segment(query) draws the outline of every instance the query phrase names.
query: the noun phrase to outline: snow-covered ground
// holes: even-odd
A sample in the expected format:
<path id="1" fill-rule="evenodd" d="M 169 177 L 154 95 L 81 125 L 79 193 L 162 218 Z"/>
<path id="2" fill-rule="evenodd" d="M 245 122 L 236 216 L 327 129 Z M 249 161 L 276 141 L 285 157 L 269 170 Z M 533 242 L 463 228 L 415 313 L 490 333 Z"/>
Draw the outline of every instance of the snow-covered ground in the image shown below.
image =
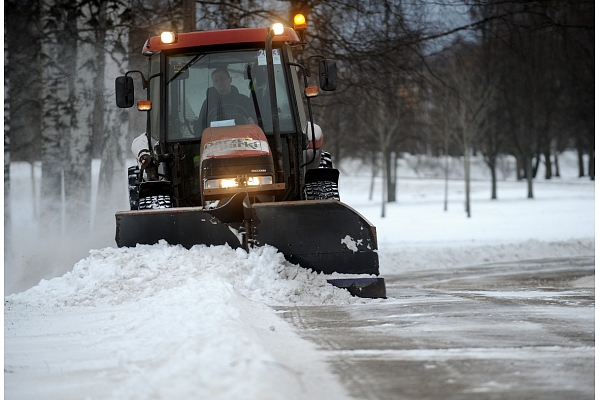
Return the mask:
<path id="1" fill-rule="evenodd" d="M 82 242 L 71 240 L 68 257 L 75 257 L 82 248 L 95 249 L 74 264 L 50 249 L 61 248 L 57 238 L 34 239 L 37 231 L 24 229 L 32 225 L 32 205 L 22 201 L 31 187 L 26 166 L 16 164 L 12 171 L 13 219 L 13 260 L 5 266 L 5 293 L 21 292 L 5 297 L 5 397 L 13 399 L 51 398 L 180 399 L 212 398 L 221 399 L 339 399 L 350 398 L 314 345 L 303 339 L 268 306 L 287 305 L 356 304 L 377 300 L 356 299 L 326 283 L 325 278 L 287 263 L 272 247 L 245 252 L 224 247 L 197 246 L 190 250 L 164 244 L 119 250 L 111 245 L 112 223 L 96 223 L 95 233 Z M 444 183 L 439 165 L 407 156 L 401 162 L 396 203 L 386 205 L 386 217 L 381 219 L 380 186 L 377 182 L 373 201 L 369 201 L 370 171 L 354 163 L 343 164 L 340 185 L 341 198 L 377 226 L 381 274 L 387 276 L 418 269 L 456 268 L 479 263 L 571 255 L 593 255 L 595 250 L 595 183 L 586 178 L 577 178 L 574 154 L 568 153 L 561 158 L 561 178 L 549 180 L 537 179 L 534 186 L 535 200 L 527 200 L 525 182 L 516 182 L 508 164 L 503 168 L 507 179 L 498 183 L 498 200 L 490 201 L 490 185 L 480 161 L 475 160 L 470 219 L 464 212 L 464 182 L 458 179 L 450 180 L 448 211 L 443 210 Z M 36 276 L 45 280 L 23 292 Z M 461 171 L 454 164 L 451 176 L 457 178 Z"/>
<path id="2" fill-rule="evenodd" d="M 505 179 L 498 182 L 497 200 L 491 200 L 491 185 L 488 172 L 481 159 L 475 159 L 472 166 L 471 199 L 471 217 L 467 218 L 465 211 L 465 184 L 462 178 L 462 161 L 455 159 L 450 163 L 450 179 L 448 183 L 448 207 L 444 212 L 444 180 L 443 163 L 408 155 L 400 161 L 399 182 L 397 188 L 397 203 L 385 207 L 386 218 L 381 218 L 380 186 L 375 187 L 372 201 L 368 201 L 370 178 L 368 173 L 357 173 L 360 169 L 357 164 L 348 166 L 341 179 L 341 197 L 377 226 L 381 269 L 383 274 L 400 273 L 409 269 L 435 269 L 488 262 L 594 253 L 595 221 L 595 183 L 587 178 L 577 178 L 576 153 L 568 152 L 560 159 L 561 177 L 548 180 L 543 179 L 545 169 L 542 167 L 533 187 L 534 199 L 527 199 L 526 181 L 516 181 L 512 163 L 504 159 L 499 175 Z"/>

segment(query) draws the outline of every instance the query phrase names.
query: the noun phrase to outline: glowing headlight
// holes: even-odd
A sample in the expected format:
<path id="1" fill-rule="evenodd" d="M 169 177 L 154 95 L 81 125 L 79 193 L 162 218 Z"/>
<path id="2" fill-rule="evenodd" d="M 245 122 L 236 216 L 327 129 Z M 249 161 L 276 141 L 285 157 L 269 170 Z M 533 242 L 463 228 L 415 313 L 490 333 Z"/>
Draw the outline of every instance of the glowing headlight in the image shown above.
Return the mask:
<path id="1" fill-rule="evenodd" d="M 244 177 L 224 179 L 214 179 L 205 181 L 204 188 L 207 189 L 211 189 L 228 188 L 244 186 L 258 186 L 263 185 L 272 184 L 273 180 L 271 176 L 257 176 L 255 177 Z"/>
<path id="2" fill-rule="evenodd" d="M 276 23 L 272 25 L 273 33 L 276 35 L 280 35 L 284 32 L 284 28 L 283 24 L 279 23 Z"/>
<path id="3" fill-rule="evenodd" d="M 212 180 L 209 180 L 205 181 L 204 186 L 205 189 L 209 189 L 228 188 L 237 186 L 237 182 L 236 179 L 216 179 Z"/>
<path id="4" fill-rule="evenodd" d="M 249 177 L 247 181 L 247 185 L 250 186 L 257 186 L 261 185 L 272 184 L 272 177 L 270 176 L 260 176 L 256 177 Z"/>
<path id="5" fill-rule="evenodd" d="M 177 41 L 177 37 L 176 33 L 172 32 L 164 31 L 166 32 L 162 32 L 160 38 L 161 38 L 161 42 L 165 44 L 171 44 L 176 42 Z"/>

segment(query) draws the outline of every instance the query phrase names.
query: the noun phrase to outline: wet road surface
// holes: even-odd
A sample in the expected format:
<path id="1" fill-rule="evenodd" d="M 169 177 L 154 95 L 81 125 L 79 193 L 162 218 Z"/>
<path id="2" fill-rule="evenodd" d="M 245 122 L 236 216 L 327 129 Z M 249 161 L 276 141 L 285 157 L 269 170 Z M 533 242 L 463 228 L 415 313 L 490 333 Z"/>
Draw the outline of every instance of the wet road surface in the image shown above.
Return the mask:
<path id="1" fill-rule="evenodd" d="M 339 306 L 278 307 L 281 316 L 296 327 L 302 337 L 316 343 L 326 356 L 336 374 L 352 396 L 358 399 L 594 399 L 595 343 L 595 257 L 564 258 L 492 264 L 457 269 L 433 270 L 386 277 L 388 299 L 369 300 L 357 305 Z"/>

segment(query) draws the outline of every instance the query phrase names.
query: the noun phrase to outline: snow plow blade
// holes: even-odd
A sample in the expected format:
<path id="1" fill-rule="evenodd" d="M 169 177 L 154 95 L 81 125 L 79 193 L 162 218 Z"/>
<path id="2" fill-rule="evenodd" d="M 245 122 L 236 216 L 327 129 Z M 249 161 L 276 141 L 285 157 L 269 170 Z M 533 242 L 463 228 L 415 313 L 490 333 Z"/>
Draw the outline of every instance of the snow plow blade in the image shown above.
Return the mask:
<path id="1" fill-rule="evenodd" d="M 386 288 L 384 278 L 351 278 L 347 279 L 327 279 L 328 283 L 340 288 L 346 289 L 354 296 L 365 298 L 386 298 Z"/>
<path id="2" fill-rule="evenodd" d="M 379 275 L 379 264 L 377 252 L 376 228 L 350 206 L 336 200 L 315 200 L 313 201 L 293 201 L 255 204 L 246 209 L 246 213 L 251 213 L 252 225 L 252 241 L 257 245 L 269 244 L 277 248 L 291 262 L 320 273 L 365 274 Z"/>
<path id="3" fill-rule="evenodd" d="M 192 207 L 188 208 L 172 208 L 116 212 L 116 242 L 118 247 L 134 247 L 138 244 L 157 244 L 161 239 L 172 245 L 180 244 L 188 249 L 197 244 L 214 245 L 222 245 L 227 244 L 234 249 L 242 246 L 238 237 L 230 228 L 214 216 L 204 211 L 199 207 Z"/>
<path id="4" fill-rule="evenodd" d="M 116 212 L 116 242 L 119 247 L 135 247 L 138 243 L 151 245 L 163 240 L 172 245 L 181 245 L 187 248 L 201 244 L 209 246 L 227 244 L 232 248 L 269 245 L 277 248 L 289 262 L 319 273 L 329 274 L 380 275 L 375 227 L 349 206 L 336 200 L 297 201 L 249 204 L 245 193 L 232 197 L 228 203 L 218 209 L 206 210 L 200 207 L 153 209 Z M 332 278 L 327 281 L 334 286 L 346 289 L 354 296 L 373 298 L 386 298 L 385 279 L 373 277 L 342 278 Z M 233 228 L 246 226 L 246 240 Z"/>

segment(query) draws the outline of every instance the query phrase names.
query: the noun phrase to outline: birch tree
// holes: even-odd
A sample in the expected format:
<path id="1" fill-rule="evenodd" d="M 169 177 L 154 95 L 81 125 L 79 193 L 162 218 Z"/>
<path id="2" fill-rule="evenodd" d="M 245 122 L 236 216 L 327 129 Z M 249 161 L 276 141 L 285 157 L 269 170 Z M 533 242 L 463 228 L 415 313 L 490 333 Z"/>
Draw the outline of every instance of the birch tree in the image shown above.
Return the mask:
<path id="1" fill-rule="evenodd" d="M 75 45 L 69 25 L 75 23 L 75 17 L 73 8 L 66 10 L 60 2 L 51 0 L 41 3 L 40 11 L 41 31 L 45 33 L 41 37 L 42 79 L 45 83 L 42 89 L 42 180 L 41 191 L 44 225 L 53 232 L 62 228 L 61 212 L 62 208 L 63 173 L 68 155 L 65 149 L 68 142 L 70 128 L 73 120 L 74 80 Z"/>
<path id="2" fill-rule="evenodd" d="M 12 235 L 11 228 L 11 217 L 10 208 L 11 204 L 10 197 L 10 123 L 10 104 L 9 91 L 8 89 L 10 85 L 8 73 L 4 77 L 4 236 L 5 262 L 10 253 L 10 239 Z M 9 59 L 8 54 L 8 47 L 6 41 L 6 25 L 4 28 L 4 49 L 5 68 L 7 68 L 7 64 Z"/>
<path id="3" fill-rule="evenodd" d="M 89 3 L 88 9 L 89 15 L 87 24 L 91 29 L 87 40 L 91 45 L 91 55 L 89 69 L 93 76 L 90 99 L 93 105 L 90 121 L 90 129 L 98 144 L 100 159 L 100 167 L 98 185 L 98 201 L 96 205 L 95 215 L 100 219 L 108 217 L 117 209 L 122 207 L 119 194 L 125 190 L 125 185 L 120 184 L 126 175 L 125 160 L 125 151 L 128 147 L 129 114 L 131 110 L 123 110 L 111 107 L 114 103 L 112 88 L 112 79 L 107 79 L 108 63 L 112 66 L 110 77 L 120 74 L 127 70 L 129 29 L 127 25 L 131 22 L 129 10 L 124 2 L 94 0 Z"/>

